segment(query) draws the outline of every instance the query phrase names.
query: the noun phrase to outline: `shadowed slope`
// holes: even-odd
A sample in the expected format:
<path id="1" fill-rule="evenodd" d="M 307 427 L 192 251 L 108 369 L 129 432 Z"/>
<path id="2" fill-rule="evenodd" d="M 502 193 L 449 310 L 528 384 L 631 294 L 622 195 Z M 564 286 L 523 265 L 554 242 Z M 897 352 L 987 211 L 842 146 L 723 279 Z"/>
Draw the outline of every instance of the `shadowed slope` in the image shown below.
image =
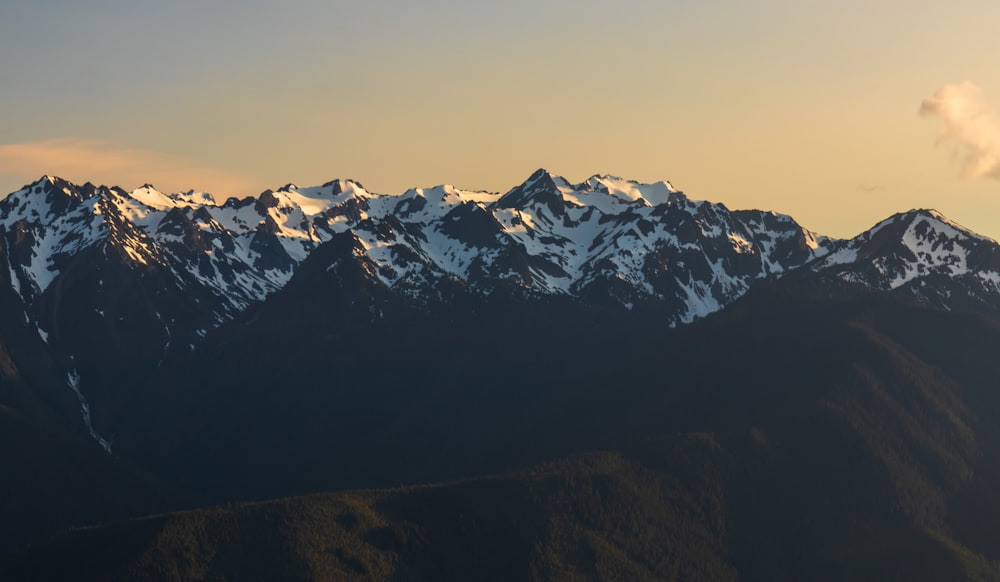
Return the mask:
<path id="1" fill-rule="evenodd" d="M 296 441 L 302 456 L 281 466 L 281 478 L 297 483 L 306 470 L 336 480 L 326 467 L 350 457 L 353 479 L 374 478 L 415 451 L 437 471 L 473 472 L 585 446 L 622 450 L 574 457 L 497 477 L 432 486 L 326 495 L 184 513 L 102 529 L 78 531 L 7 559 L 0 573 L 52 567 L 51 555 L 85 555 L 99 544 L 108 552 L 81 572 L 96 578 L 169 579 L 218 576 L 237 579 L 251 570 L 289 579 L 366 578 L 711 579 L 771 580 L 792 579 L 997 579 L 1000 467 L 1000 401 L 994 386 L 1000 364 L 988 356 L 1000 349 L 1000 326 L 990 318 L 937 311 L 832 280 L 807 277 L 756 290 L 731 308 L 681 332 L 669 334 L 635 327 L 628 346 L 605 361 L 588 356 L 589 381 L 581 373 L 570 383 L 550 386 L 543 366 L 522 377 L 529 386 L 517 390 L 519 407 L 496 408 L 512 376 L 478 377 L 473 399 L 467 385 L 410 384 L 428 403 L 410 411 L 448 410 L 463 420 L 462 445 L 484 453 L 474 464 L 451 448 L 432 448 L 452 434 L 424 432 L 391 413 L 370 417 L 372 435 L 382 430 L 397 437 L 362 441 L 367 448 L 346 458 L 336 440 Z M 551 337 L 527 336 L 520 349 L 568 355 Z M 378 403 L 391 411 L 395 387 L 374 383 Z M 450 376 L 417 367 L 407 373 L 445 383 Z M 281 394 L 287 399 L 302 397 L 291 382 Z M 486 447 L 489 438 L 501 438 L 507 449 Z M 563 370 L 566 358 L 554 357 L 551 370 Z M 301 421 L 300 407 L 286 418 Z M 397 476 L 413 469 L 396 464 Z"/>

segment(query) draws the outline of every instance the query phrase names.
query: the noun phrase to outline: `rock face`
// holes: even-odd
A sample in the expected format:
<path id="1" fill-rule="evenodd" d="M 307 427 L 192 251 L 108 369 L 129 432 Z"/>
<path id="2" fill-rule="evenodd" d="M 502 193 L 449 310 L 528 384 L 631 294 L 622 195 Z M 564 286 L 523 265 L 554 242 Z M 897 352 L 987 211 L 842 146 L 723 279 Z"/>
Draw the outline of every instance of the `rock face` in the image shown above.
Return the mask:
<path id="1" fill-rule="evenodd" d="M 996 241 L 975 233 L 953 222 L 934 210 L 912 210 L 891 216 L 853 239 L 838 242 L 834 251 L 810 266 L 813 270 L 834 274 L 842 279 L 885 291 L 896 291 L 912 295 L 931 305 L 946 309 L 970 309 L 995 314 L 1000 306 L 1000 248 Z"/>
<path id="2" fill-rule="evenodd" d="M 498 297 L 530 302 L 567 301 L 598 308 L 647 314 L 669 328 L 688 323 L 728 306 L 758 281 L 810 270 L 881 290 L 906 293 L 941 308 L 1000 312 L 1000 246 L 959 226 L 934 211 L 920 210 L 894 215 L 850 241 L 814 235 L 786 215 L 754 210 L 729 211 L 724 205 L 692 200 L 666 182 L 643 184 L 611 176 L 594 176 L 578 185 L 540 169 L 506 194 L 466 191 L 445 185 L 393 195 L 372 193 L 355 181 L 337 180 L 304 189 L 291 184 L 255 197 L 221 200 L 207 193 L 163 194 L 148 184 L 131 192 L 45 177 L 0 200 L 0 235 L 9 289 L 19 298 L 26 322 L 37 330 L 99 427 L 136 382 L 123 369 L 158 365 L 166 355 L 197 351 L 206 334 L 261 304 L 295 277 L 299 295 L 313 293 L 342 321 L 370 322 L 399 311 L 396 307 L 444 313 Z"/>
<path id="3" fill-rule="evenodd" d="M 829 253 L 835 242 L 804 230 L 787 216 L 756 211 L 731 212 L 720 204 L 692 201 L 666 183 L 642 184 L 609 176 L 595 176 L 577 186 L 541 170 L 505 195 L 458 190 L 450 186 L 411 190 L 399 196 L 372 194 L 354 181 L 334 181 L 315 188 L 284 187 L 253 198 L 220 202 L 207 193 L 163 194 L 148 185 L 129 193 L 118 188 L 79 186 L 48 176 L 0 200 L 0 218 L 13 285 L 43 333 L 55 333 L 63 341 L 68 339 L 58 312 L 68 290 L 98 313 L 115 303 L 115 289 L 125 278 L 144 290 L 139 300 L 144 317 L 158 320 L 156 344 L 213 328 L 282 287 L 305 257 L 338 234 L 351 233 L 376 282 L 416 301 L 434 299 L 437 285 L 458 283 L 473 293 L 490 294 L 497 286 L 515 288 L 529 295 L 566 295 L 631 307 L 641 301 L 657 301 L 669 305 L 667 325 L 685 323 L 717 309 L 741 295 L 755 279 L 783 273 Z"/>

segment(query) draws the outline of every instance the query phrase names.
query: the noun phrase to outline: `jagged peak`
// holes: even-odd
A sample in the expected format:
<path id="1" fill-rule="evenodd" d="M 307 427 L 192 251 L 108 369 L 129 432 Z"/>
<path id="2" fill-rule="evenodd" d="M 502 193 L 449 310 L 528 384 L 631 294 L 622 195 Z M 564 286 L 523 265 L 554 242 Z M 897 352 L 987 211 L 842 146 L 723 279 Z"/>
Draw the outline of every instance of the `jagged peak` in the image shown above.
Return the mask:
<path id="1" fill-rule="evenodd" d="M 562 202 L 561 190 L 571 191 L 573 187 L 569 182 L 560 176 L 555 175 L 541 168 L 531 174 L 526 181 L 507 192 L 493 203 L 498 208 L 513 208 L 525 206 L 530 199 L 539 200 L 538 195 L 544 196 L 544 203 L 551 205 Z"/>
<path id="2" fill-rule="evenodd" d="M 551 177 L 552 175 L 547 169 L 543 168 L 538 168 L 532 173 L 526 181 L 531 181 L 541 179 L 542 177 L 549 176 Z"/>
<path id="3" fill-rule="evenodd" d="M 656 206 L 670 202 L 672 198 L 679 196 L 684 197 L 669 182 L 663 181 L 651 183 L 644 183 L 634 180 L 629 180 L 610 174 L 596 174 L 572 188 L 576 191 L 601 193 L 632 203 L 636 203 L 646 206 Z"/>
<path id="4" fill-rule="evenodd" d="M 923 219 L 953 230 L 960 234 L 968 237 L 986 240 L 993 240 L 952 220 L 936 209 L 928 208 L 918 208 L 896 213 L 881 221 L 859 236 L 869 238 L 879 232 L 888 228 L 906 229 Z"/>
<path id="5" fill-rule="evenodd" d="M 887 223 L 910 221 L 917 218 L 928 218 L 944 222 L 951 222 L 945 215 L 936 209 L 928 208 L 914 208 L 904 211 L 896 212 L 883 220 L 878 224 Z"/>
<path id="6" fill-rule="evenodd" d="M 923 217 L 941 220 L 948 220 L 943 213 L 935 209 L 929 208 L 915 208 L 904 211 L 897 212 L 884 219 L 881 223 L 902 221 L 918 217 Z"/>
<path id="7" fill-rule="evenodd" d="M 864 264 L 882 261 L 887 257 L 904 257 L 904 264 L 931 266 L 952 265 L 960 272 L 965 272 L 969 253 L 975 248 L 997 248 L 996 241 L 958 224 L 934 209 L 920 208 L 894 214 L 853 238 L 840 244 L 840 249 L 826 257 L 818 266 L 824 267 L 854 264 L 861 259 Z M 904 276 L 896 272 L 888 287 L 893 288 L 922 275 L 922 271 L 910 269 Z"/>
<path id="8" fill-rule="evenodd" d="M 971 229 L 960 224 L 946 216 L 941 212 L 935 209 L 929 208 L 912 209 L 907 214 L 911 215 L 915 218 L 926 218 L 948 226 L 972 237 L 993 240 Z"/>
<path id="9" fill-rule="evenodd" d="M 547 181 L 554 187 L 569 187 L 571 186 L 567 180 L 561 176 L 554 174 L 543 168 L 539 168 L 529 176 L 529 178 L 521 185 L 526 187 L 541 182 Z"/>
<path id="10" fill-rule="evenodd" d="M 612 174 L 594 174 L 580 185 L 588 185 L 595 188 L 610 182 L 611 183 L 621 183 L 638 184 L 638 182 L 634 180 L 627 180 Z"/>
<path id="11" fill-rule="evenodd" d="M 337 195 L 352 190 L 359 190 L 368 193 L 368 191 L 360 181 L 348 178 L 347 179 L 337 178 L 324 183 L 319 187 L 324 188 L 330 188 L 333 195 Z"/>
<path id="12" fill-rule="evenodd" d="M 935 209 L 929 208 L 923 208 L 919 209 L 914 209 L 909 211 L 916 214 L 938 219 L 949 220 L 941 212 Z"/>
<path id="13" fill-rule="evenodd" d="M 278 206 L 279 202 L 275 192 L 269 189 L 261 193 L 255 200 L 255 207 L 260 214 L 264 214 L 268 208 L 270 208 Z"/>
<path id="14" fill-rule="evenodd" d="M 62 190 L 75 190 L 81 187 L 69 181 L 57 176 L 46 174 L 30 184 L 29 184 L 24 187 L 30 189 L 36 187 L 42 187 L 44 190 L 52 187 Z"/>
<path id="15" fill-rule="evenodd" d="M 450 184 L 440 184 L 431 187 L 423 188 L 412 188 L 403 193 L 399 198 L 421 198 L 440 202 L 459 203 L 475 203 L 480 202 L 489 203 L 495 201 L 501 197 L 499 193 L 482 190 L 465 190 Z"/>

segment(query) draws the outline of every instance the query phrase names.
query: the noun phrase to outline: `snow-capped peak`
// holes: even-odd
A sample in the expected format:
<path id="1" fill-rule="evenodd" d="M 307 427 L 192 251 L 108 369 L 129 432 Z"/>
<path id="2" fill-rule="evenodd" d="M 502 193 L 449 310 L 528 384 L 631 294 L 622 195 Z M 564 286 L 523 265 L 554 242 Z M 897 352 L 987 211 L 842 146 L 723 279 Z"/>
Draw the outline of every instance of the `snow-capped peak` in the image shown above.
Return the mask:
<path id="1" fill-rule="evenodd" d="M 1000 248 L 994 240 L 974 232 L 952 221 L 937 210 L 927 209 L 915 209 L 890 216 L 851 240 L 838 243 L 838 249 L 812 266 L 815 270 L 835 272 L 845 279 L 881 289 L 934 285 L 943 278 L 948 280 L 971 276 L 993 285 L 1000 283 Z"/>
<path id="2" fill-rule="evenodd" d="M 602 192 L 611 196 L 634 202 L 641 200 L 647 205 L 654 206 L 667 202 L 672 194 L 677 192 L 669 183 L 663 181 L 650 184 L 642 184 L 633 180 L 627 180 L 611 175 L 596 175 L 574 188 L 579 191 L 589 191 Z"/>
<path id="3" fill-rule="evenodd" d="M 177 206 L 184 205 L 184 202 L 177 197 L 171 197 L 156 190 L 151 184 L 147 184 L 133 191 L 128 195 L 133 199 L 151 208 L 162 210 L 173 208 Z"/>
<path id="4" fill-rule="evenodd" d="M 465 190 L 446 184 L 392 195 L 370 192 L 354 180 L 333 180 L 312 188 L 288 184 L 255 197 L 221 200 L 205 192 L 163 193 L 148 183 L 128 193 L 114 187 L 76 186 L 49 175 L 0 201 L 0 224 L 8 240 L 11 280 L 29 306 L 66 270 L 66 263 L 83 250 L 98 245 L 137 268 L 165 270 L 192 296 L 213 297 L 204 329 L 218 324 L 285 285 L 305 257 L 341 232 L 357 237 L 368 272 L 384 286 L 422 295 L 444 278 L 487 292 L 498 284 L 512 284 L 535 293 L 599 297 L 626 306 L 652 300 L 672 304 L 671 324 L 684 323 L 722 307 L 745 292 L 754 280 L 783 274 L 808 263 L 815 270 L 831 270 L 848 279 L 883 288 L 898 288 L 931 274 L 962 276 L 974 273 L 995 273 L 1000 284 L 1000 254 L 994 241 L 971 232 L 933 210 L 915 210 L 893 216 L 850 241 L 838 241 L 807 231 L 786 215 L 757 211 L 731 211 L 723 205 L 689 200 L 668 182 L 645 183 L 597 173 L 577 185 L 541 168 L 505 194 Z"/>
<path id="5" fill-rule="evenodd" d="M 906 214 L 913 215 L 915 220 L 921 217 L 928 219 L 930 221 L 935 221 L 956 235 L 966 236 L 972 238 L 993 241 L 994 239 L 987 237 L 976 232 L 953 221 L 937 210 L 933 209 L 915 209 Z"/>
<path id="6" fill-rule="evenodd" d="M 554 174 L 543 168 L 539 168 L 529 176 L 529 178 L 520 186 L 525 188 L 536 187 L 540 186 L 545 187 L 553 187 L 558 188 L 571 186 L 567 180 L 561 176 Z"/>

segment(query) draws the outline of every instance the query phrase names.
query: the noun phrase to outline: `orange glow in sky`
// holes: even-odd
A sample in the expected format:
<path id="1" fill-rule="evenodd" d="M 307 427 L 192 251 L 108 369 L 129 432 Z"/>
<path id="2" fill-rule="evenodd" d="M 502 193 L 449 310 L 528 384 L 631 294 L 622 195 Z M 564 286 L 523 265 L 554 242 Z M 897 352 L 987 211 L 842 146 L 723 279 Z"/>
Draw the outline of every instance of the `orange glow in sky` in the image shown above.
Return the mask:
<path id="1" fill-rule="evenodd" d="M 809 229 L 835 236 L 852 236 L 893 212 L 928 206 L 981 233 L 1000 239 L 1000 171 L 988 128 L 997 122 L 992 103 L 1000 101 L 995 55 L 1000 54 L 1000 5 L 969 0 L 946 3 L 871 2 L 809 3 L 775 0 L 689 2 L 526 0 L 490 3 L 451 0 L 360 2 L 349 1 L 128 3 L 115 0 L 31 2 L 14 0 L 0 6 L 0 188 L 5 194 L 45 173 L 133 188 L 147 181 L 164 190 L 208 189 L 224 196 L 254 194 L 292 181 L 302 186 L 353 177 L 375 191 L 390 193 L 443 183 L 476 190 L 508 190 L 541 166 L 576 182 L 599 172 L 650 182 L 668 180 L 694 198 L 722 202 L 731 208 L 762 208 L 791 214 Z"/>

